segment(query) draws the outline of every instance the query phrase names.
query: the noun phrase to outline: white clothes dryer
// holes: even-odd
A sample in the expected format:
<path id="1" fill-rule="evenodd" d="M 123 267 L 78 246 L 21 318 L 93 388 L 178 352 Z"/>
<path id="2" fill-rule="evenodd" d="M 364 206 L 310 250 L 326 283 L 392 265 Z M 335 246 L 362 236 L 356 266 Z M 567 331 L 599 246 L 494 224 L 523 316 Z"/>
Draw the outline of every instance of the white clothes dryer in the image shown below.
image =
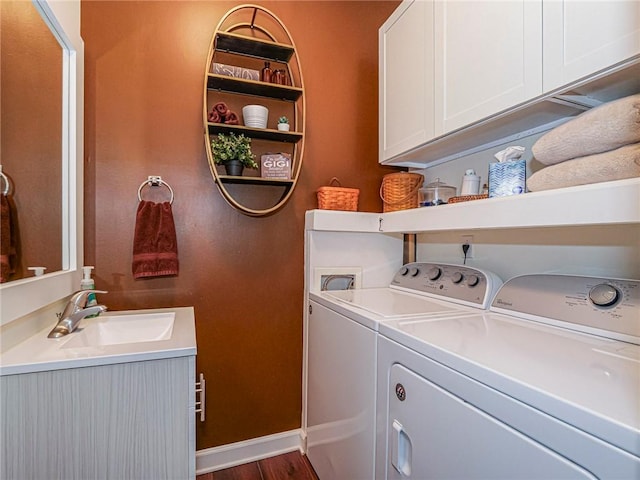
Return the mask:
<path id="1" fill-rule="evenodd" d="M 497 293 L 489 311 L 438 319 L 396 319 L 380 324 L 378 340 L 376 479 L 421 479 L 640 479 L 640 281 L 544 274 L 519 276 L 506 282 Z"/>
<path id="2" fill-rule="evenodd" d="M 410 263 L 401 268 L 391 281 L 389 287 L 310 293 L 307 329 L 306 364 L 306 416 L 303 430 L 306 435 L 306 453 L 321 480 L 370 480 L 374 478 L 375 460 L 375 421 L 377 334 L 380 324 L 391 320 L 422 318 L 444 318 L 479 312 L 487 308 L 502 281 L 492 273 L 467 266 L 427 263 Z"/>

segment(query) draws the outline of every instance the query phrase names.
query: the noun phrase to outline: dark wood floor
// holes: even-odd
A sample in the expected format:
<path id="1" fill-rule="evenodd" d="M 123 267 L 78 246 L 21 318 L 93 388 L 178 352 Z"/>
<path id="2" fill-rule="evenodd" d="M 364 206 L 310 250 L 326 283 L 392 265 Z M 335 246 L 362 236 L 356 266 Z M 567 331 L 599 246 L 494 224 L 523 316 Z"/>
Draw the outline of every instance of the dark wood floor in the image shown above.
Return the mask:
<path id="1" fill-rule="evenodd" d="M 319 480 L 306 456 L 302 455 L 299 451 L 296 451 L 231 468 L 196 476 L 196 480 L 283 480 L 287 479 L 298 480 Z"/>

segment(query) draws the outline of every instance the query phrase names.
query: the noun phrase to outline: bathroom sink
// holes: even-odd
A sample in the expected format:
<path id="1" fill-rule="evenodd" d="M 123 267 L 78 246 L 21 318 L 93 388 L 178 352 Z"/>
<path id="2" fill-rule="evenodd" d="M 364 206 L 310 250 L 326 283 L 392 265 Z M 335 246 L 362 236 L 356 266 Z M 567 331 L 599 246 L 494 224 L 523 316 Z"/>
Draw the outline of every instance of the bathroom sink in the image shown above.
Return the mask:
<path id="1" fill-rule="evenodd" d="M 163 312 L 158 313 L 115 315 L 100 315 L 99 317 L 83 319 L 81 326 L 76 331 L 69 334 L 69 339 L 61 348 L 97 347 L 110 345 L 127 344 L 168 340 L 172 335 L 175 317 L 175 312 Z"/>

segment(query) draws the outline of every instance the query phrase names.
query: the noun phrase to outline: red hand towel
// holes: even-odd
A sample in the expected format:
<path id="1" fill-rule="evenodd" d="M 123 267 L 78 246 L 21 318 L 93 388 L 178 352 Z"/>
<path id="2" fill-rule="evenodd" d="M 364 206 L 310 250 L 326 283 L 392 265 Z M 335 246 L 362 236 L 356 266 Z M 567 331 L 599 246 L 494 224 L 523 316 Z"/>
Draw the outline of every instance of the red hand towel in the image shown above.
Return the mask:
<path id="1" fill-rule="evenodd" d="M 227 124 L 234 125 L 238 125 L 239 123 L 239 119 L 237 115 L 237 114 L 230 110 L 228 110 L 228 113 L 225 119 L 224 123 Z"/>
<path id="2" fill-rule="evenodd" d="M 212 111 L 208 113 L 208 121 L 214 123 L 221 123 L 221 119 L 220 116 L 217 111 L 213 110 Z"/>
<path id="3" fill-rule="evenodd" d="M 178 275 L 179 267 L 175 226 L 170 202 L 157 203 L 143 200 L 139 203 L 137 211 L 133 247 L 133 255 L 132 270 L 134 279 L 153 277 Z"/>
<path id="4" fill-rule="evenodd" d="M 5 195 L 0 195 L 0 283 L 7 282 L 11 274 L 15 273 L 15 269 L 17 258 L 17 249 L 15 215 L 10 199 Z"/>
<path id="5" fill-rule="evenodd" d="M 224 102 L 219 102 L 214 105 L 213 109 L 218 112 L 218 113 L 224 122 L 224 119 L 228 113 L 229 110 L 227 106 Z"/>

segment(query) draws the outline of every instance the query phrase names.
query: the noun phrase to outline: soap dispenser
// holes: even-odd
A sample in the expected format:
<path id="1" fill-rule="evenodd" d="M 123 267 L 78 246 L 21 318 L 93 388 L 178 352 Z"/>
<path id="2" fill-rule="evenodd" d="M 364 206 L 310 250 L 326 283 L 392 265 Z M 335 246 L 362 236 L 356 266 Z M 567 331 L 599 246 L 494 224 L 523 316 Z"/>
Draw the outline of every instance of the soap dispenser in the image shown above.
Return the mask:
<path id="1" fill-rule="evenodd" d="M 83 272 L 83 277 L 80 283 L 80 290 L 95 290 L 95 284 L 94 280 L 91 276 L 91 272 L 94 268 L 94 266 L 82 266 Z M 97 305 L 97 299 L 95 293 L 89 293 L 87 296 L 86 307 L 89 307 Z M 87 318 L 91 318 L 96 316 L 98 314 L 87 316 Z"/>

